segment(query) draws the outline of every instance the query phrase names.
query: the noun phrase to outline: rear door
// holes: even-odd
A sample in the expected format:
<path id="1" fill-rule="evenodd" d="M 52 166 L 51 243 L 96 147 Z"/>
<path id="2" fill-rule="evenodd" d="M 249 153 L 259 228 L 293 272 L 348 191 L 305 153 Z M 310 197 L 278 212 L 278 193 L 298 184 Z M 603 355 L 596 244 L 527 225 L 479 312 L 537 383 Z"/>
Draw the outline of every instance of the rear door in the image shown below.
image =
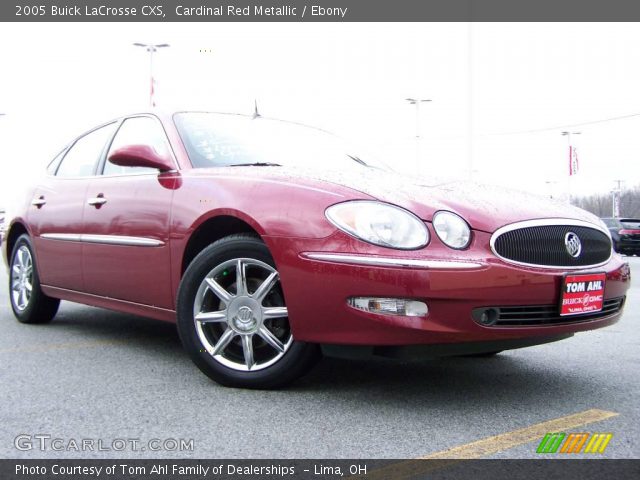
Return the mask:
<path id="1" fill-rule="evenodd" d="M 114 132 L 117 124 L 114 122 L 95 129 L 76 140 L 72 146 L 52 162 L 48 174 L 35 189 L 27 219 L 32 229 L 33 239 L 40 278 L 42 284 L 72 290 L 82 291 L 84 285 L 82 273 L 82 245 L 79 238 L 83 231 L 83 217 L 86 193 L 90 180 L 94 176 L 104 149 Z"/>
<path id="2" fill-rule="evenodd" d="M 92 294 L 167 309 L 173 309 L 173 293 L 171 287 L 169 239 L 169 231 L 174 182 L 170 181 L 177 173 L 160 173 L 157 169 L 120 167 L 103 160 L 102 173 L 91 181 L 87 194 L 84 227 L 83 267 L 86 291 Z M 173 157 L 165 132 L 159 120 L 152 116 L 137 116 L 124 120 L 110 145 L 109 152 L 127 145 L 148 145 L 160 153 Z"/>

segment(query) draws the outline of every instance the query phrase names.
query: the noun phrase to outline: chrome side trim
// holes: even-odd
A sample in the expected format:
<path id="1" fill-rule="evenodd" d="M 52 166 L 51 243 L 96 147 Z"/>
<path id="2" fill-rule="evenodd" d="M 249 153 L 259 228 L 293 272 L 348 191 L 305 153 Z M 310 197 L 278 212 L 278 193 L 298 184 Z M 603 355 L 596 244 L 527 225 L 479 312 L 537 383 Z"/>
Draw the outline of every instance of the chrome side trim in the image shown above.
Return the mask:
<path id="1" fill-rule="evenodd" d="M 41 234 L 40 237 L 46 239 L 56 240 L 63 241 L 67 241 L 80 242 L 82 236 L 79 234 L 63 234 L 49 233 Z"/>
<path id="2" fill-rule="evenodd" d="M 479 269 L 485 266 L 481 263 L 466 261 L 426 260 L 368 256 L 362 255 L 305 252 L 300 255 L 308 259 L 325 261 L 335 263 L 384 267 L 390 267 L 413 268 L 435 270 L 443 269 L 464 270 Z"/>
<path id="3" fill-rule="evenodd" d="M 63 241 L 71 241 L 89 243 L 128 246 L 153 247 L 163 246 L 165 243 L 159 240 L 141 237 L 110 235 L 76 234 L 67 234 L 47 233 L 41 235 L 41 238 Z"/>
<path id="4" fill-rule="evenodd" d="M 490 247 L 493 254 L 506 263 L 523 266 L 542 269 L 565 270 L 581 270 L 599 267 L 605 265 L 611 260 L 613 253 L 613 247 L 606 261 L 596 264 L 580 266 L 557 266 L 533 264 L 515 261 L 504 257 L 497 253 L 495 247 L 495 243 L 498 237 L 507 232 L 524 228 L 542 226 L 555 226 L 559 225 L 570 226 L 579 226 L 596 230 L 602 232 L 611 240 L 610 232 L 599 225 L 581 220 L 561 218 L 551 218 L 547 219 L 540 219 L 517 222 L 503 226 L 495 231 L 492 235 L 490 241 Z"/>
<path id="5" fill-rule="evenodd" d="M 101 235 L 83 234 L 81 236 L 84 243 L 95 243 L 115 245 L 150 247 L 155 247 L 164 245 L 165 243 L 159 240 L 142 237 L 107 235 Z"/>

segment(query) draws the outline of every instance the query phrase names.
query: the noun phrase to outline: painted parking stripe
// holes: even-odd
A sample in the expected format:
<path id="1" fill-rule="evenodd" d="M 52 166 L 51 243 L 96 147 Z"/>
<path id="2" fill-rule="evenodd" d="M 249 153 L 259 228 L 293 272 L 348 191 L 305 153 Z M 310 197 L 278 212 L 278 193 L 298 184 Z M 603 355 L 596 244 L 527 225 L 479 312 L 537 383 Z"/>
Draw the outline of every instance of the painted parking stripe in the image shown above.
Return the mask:
<path id="1" fill-rule="evenodd" d="M 550 432 L 564 431 L 605 420 L 620 415 L 615 412 L 596 409 L 592 409 L 536 424 L 506 433 L 493 436 L 480 440 L 416 458 L 418 460 L 425 459 L 433 459 L 442 460 L 438 462 L 418 462 L 412 461 L 396 463 L 370 472 L 365 478 L 369 480 L 386 480 L 392 478 L 396 480 L 407 479 L 433 471 L 441 469 L 468 459 L 477 459 L 541 439 Z M 600 450 L 611 439 L 604 435 L 597 444 L 586 446 Z M 558 436 L 553 435 L 548 440 L 549 448 L 561 441 L 564 436 L 558 441 Z"/>
<path id="2" fill-rule="evenodd" d="M 591 409 L 571 415 L 540 423 L 510 432 L 490 437 L 474 442 L 424 456 L 418 458 L 425 459 L 476 459 L 540 439 L 548 432 L 564 431 L 610 418 L 620 414 L 614 412 L 595 409 Z"/>

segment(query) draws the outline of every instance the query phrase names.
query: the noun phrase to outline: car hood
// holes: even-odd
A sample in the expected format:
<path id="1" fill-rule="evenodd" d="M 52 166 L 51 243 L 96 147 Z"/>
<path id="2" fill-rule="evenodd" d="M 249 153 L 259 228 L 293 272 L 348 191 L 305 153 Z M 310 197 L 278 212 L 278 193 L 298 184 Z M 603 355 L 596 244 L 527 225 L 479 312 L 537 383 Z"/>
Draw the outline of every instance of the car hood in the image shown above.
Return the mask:
<path id="1" fill-rule="evenodd" d="M 282 173 L 292 176 L 302 176 L 319 181 L 328 182 L 355 190 L 382 201 L 392 203 L 410 210 L 426 221 L 430 221 L 437 210 L 447 210 L 455 212 L 467 220 L 473 229 L 492 232 L 504 225 L 525 220 L 547 218 L 568 218 L 582 220 L 601 227 L 599 219 L 585 210 L 539 196 L 515 190 L 464 181 L 440 181 L 433 179 L 412 177 L 387 171 L 365 168 L 355 171 L 344 171 L 336 172 L 283 168 Z"/>

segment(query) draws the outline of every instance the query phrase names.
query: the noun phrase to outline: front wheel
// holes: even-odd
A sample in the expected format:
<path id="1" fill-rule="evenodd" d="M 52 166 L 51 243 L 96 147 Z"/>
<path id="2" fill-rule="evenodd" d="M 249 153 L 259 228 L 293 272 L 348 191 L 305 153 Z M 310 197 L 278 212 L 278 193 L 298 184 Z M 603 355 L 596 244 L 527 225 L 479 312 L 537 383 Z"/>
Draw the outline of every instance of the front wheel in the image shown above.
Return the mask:
<path id="1" fill-rule="evenodd" d="M 193 261 L 185 273 L 178 292 L 178 329 L 182 343 L 194 362 L 205 374 L 222 385 L 251 388 L 275 388 L 291 382 L 311 368 L 320 355 L 316 345 L 295 341 L 291 332 L 287 309 L 278 271 L 265 244 L 257 238 L 249 235 L 234 235 L 217 241 L 202 251 Z"/>
<path id="2" fill-rule="evenodd" d="M 60 301 L 47 296 L 42 292 L 32 246 L 29 236 L 25 234 L 19 237 L 16 242 L 11 254 L 9 281 L 10 301 L 13 312 L 18 321 L 29 324 L 39 324 L 51 322 L 57 312 Z"/>

